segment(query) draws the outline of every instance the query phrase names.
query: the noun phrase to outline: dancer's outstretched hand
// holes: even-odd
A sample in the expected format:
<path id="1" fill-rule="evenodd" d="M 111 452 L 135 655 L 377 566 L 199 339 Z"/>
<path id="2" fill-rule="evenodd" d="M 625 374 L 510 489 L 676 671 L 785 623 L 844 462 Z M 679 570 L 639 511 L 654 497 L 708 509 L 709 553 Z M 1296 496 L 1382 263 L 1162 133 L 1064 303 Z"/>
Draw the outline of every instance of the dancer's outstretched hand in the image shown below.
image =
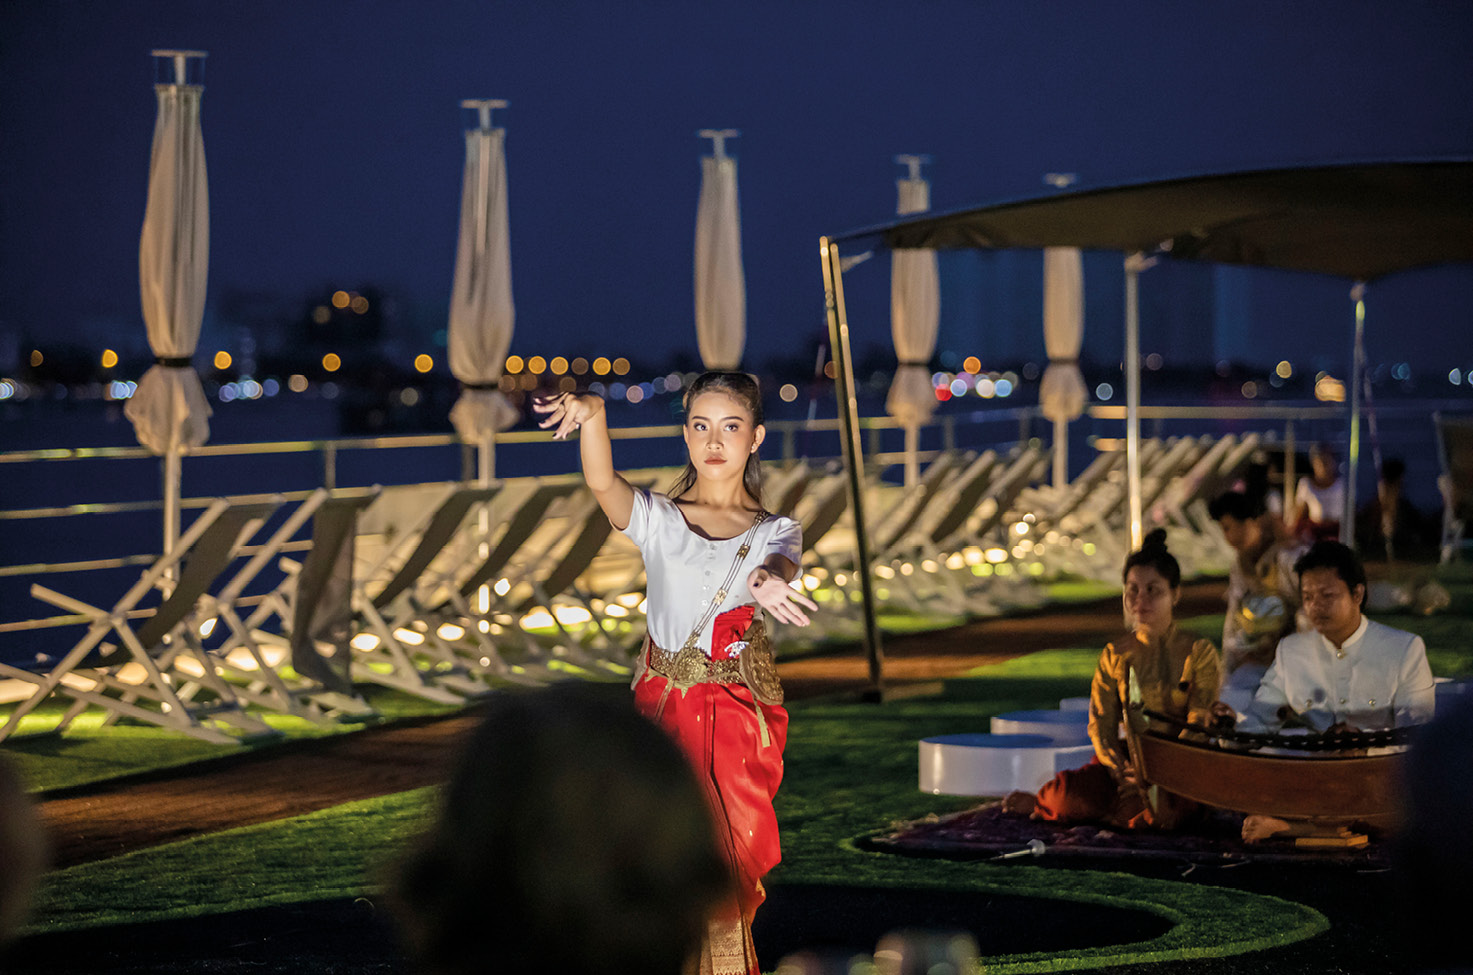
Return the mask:
<path id="1" fill-rule="evenodd" d="M 534 398 L 532 406 L 536 413 L 548 414 L 548 418 L 540 422 L 539 426 L 544 429 L 556 427 L 553 437 L 556 441 L 563 439 L 589 419 L 604 409 L 602 398 L 587 394 L 560 393 L 548 396 Z"/>
<path id="2" fill-rule="evenodd" d="M 816 611 L 818 606 L 803 593 L 793 588 L 780 576 L 761 565 L 747 576 L 747 584 L 750 592 L 757 602 L 775 618 L 781 622 L 802 626 L 808 625 L 810 620 L 801 607 Z"/>

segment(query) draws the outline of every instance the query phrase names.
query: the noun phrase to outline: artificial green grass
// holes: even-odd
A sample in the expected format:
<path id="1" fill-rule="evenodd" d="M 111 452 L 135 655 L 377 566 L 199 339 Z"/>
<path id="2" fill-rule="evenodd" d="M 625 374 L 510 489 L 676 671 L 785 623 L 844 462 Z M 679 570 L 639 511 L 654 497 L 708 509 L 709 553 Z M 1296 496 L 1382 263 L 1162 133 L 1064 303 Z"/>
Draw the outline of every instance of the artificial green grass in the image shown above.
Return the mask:
<path id="1" fill-rule="evenodd" d="M 946 682 L 943 695 L 873 704 L 825 702 L 797 703 L 792 712 L 784 785 L 777 802 L 786 854 L 772 882 L 923 888 L 1077 900 L 1145 910 L 1174 922 L 1171 931 L 1151 941 L 1051 955 L 1011 956 L 986 960 L 989 973 L 1078 970 L 1114 964 L 1226 956 L 1295 942 L 1327 928 L 1324 917 L 1303 905 L 1228 889 L 1109 873 L 905 858 L 861 850 L 852 841 L 891 822 L 964 809 L 972 800 L 926 796 L 916 789 L 916 741 L 929 735 L 986 730 L 990 716 L 1003 711 L 1051 706 L 1060 698 L 1086 693 L 1100 648 L 1091 646 L 1034 653 L 978 669 L 966 678 Z M 264 905 L 373 894 L 386 867 L 428 816 L 433 790 L 420 790 L 346 805 L 297 818 L 224 832 L 56 872 L 48 879 L 35 915 L 37 931 L 184 917 Z M 59 779 L 158 766 L 161 750 L 174 765 L 191 755 L 230 751 L 152 729 L 119 727 L 88 735 L 7 744 L 4 750 L 22 763 L 42 763 Z M 1384 622 L 1423 634 L 1437 675 L 1473 675 L 1473 573 L 1446 580 L 1454 603 L 1443 616 L 1377 615 Z M 1215 641 L 1221 633 L 1221 614 L 1181 620 L 1181 626 Z M 118 740 L 135 739 L 132 758 L 118 756 Z M 401 704 L 422 714 L 425 704 L 411 699 Z"/>
<path id="2" fill-rule="evenodd" d="M 974 678 L 949 681 L 941 696 L 875 705 L 855 703 L 806 703 L 793 706 L 783 786 L 777 804 L 786 850 L 771 882 L 922 888 L 1084 901 L 1145 910 L 1174 922 L 1171 931 L 1149 942 L 1070 953 L 988 959 L 988 971 L 1062 971 L 1135 960 L 1220 956 L 1296 941 L 1325 929 L 1324 917 L 1300 905 L 1236 891 L 1120 874 L 903 858 L 860 850 L 852 840 L 890 822 L 965 808 L 972 800 L 927 796 L 916 789 L 916 740 L 925 735 L 982 728 L 999 711 L 1046 704 L 1086 686 L 1096 650 L 1086 648 L 1031 655 L 984 669 Z M 434 790 L 418 790 L 344 805 L 293 819 L 222 832 L 56 872 L 49 877 L 35 914 L 37 931 L 180 918 L 265 905 L 375 894 L 388 865 L 429 816 Z"/>
<path id="3" fill-rule="evenodd" d="M 3 753 L 17 769 L 30 792 L 41 792 L 83 785 L 146 771 L 176 767 L 239 753 L 241 749 L 270 748 L 285 741 L 349 733 L 367 726 L 361 723 L 317 724 L 289 715 L 262 712 L 257 716 L 281 734 L 281 738 L 220 745 L 209 743 L 154 726 L 126 720 L 104 728 L 102 711 L 92 710 L 78 717 L 64 734 L 43 734 L 58 722 L 68 702 L 48 700 L 21 722 L 20 735 L 3 742 Z M 375 723 L 446 714 L 457 708 L 381 688 L 371 687 L 362 690 L 363 696 L 378 713 Z M 8 716 L 9 708 L 0 710 L 0 722 Z"/>

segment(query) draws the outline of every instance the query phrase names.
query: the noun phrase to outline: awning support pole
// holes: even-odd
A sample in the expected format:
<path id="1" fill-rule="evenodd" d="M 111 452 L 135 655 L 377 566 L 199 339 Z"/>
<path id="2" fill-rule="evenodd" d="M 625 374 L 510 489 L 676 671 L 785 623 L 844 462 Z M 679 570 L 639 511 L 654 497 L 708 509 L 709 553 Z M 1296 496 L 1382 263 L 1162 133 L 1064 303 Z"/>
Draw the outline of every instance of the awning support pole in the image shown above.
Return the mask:
<path id="1" fill-rule="evenodd" d="M 863 623 L 862 639 L 867 661 L 869 681 L 873 692 L 883 693 L 883 654 L 877 621 L 876 606 L 864 509 L 864 476 L 857 396 L 854 383 L 848 324 L 845 310 L 839 249 L 826 237 L 820 237 L 821 260 L 825 287 L 825 305 L 836 372 L 835 381 L 855 536 L 856 577 L 861 591 Z"/>
<path id="2" fill-rule="evenodd" d="M 1360 443 L 1360 422 L 1362 387 L 1365 363 L 1364 338 L 1365 307 L 1364 302 L 1365 282 L 1357 282 L 1351 289 L 1350 295 L 1355 307 L 1355 322 L 1352 355 L 1352 367 L 1350 380 L 1351 394 L 1351 404 L 1349 413 L 1348 458 L 1343 508 L 1340 521 L 1339 540 L 1345 545 L 1354 547 L 1354 520 L 1356 509 L 1356 488 Z"/>
<path id="3" fill-rule="evenodd" d="M 1139 424 L 1140 382 L 1138 279 L 1140 273 L 1155 265 L 1157 258 L 1148 258 L 1139 251 L 1125 257 L 1125 351 L 1124 360 L 1127 406 L 1126 417 L 1127 465 L 1130 551 L 1138 551 L 1143 541 L 1143 520 L 1140 461 L 1140 428 Z"/>

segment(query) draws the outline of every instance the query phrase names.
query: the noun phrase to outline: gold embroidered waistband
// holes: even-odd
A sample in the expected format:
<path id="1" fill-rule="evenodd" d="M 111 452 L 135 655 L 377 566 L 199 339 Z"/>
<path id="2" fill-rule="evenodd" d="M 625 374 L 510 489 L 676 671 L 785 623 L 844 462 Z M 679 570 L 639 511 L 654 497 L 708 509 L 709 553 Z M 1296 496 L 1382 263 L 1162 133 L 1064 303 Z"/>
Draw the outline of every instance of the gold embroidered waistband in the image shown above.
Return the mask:
<path id="1" fill-rule="evenodd" d="M 686 687 L 701 683 L 743 683 L 739 658 L 713 659 L 694 646 L 688 646 L 677 652 L 668 651 L 649 641 L 648 667 L 651 671 L 670 680 L 678 686 Z"/>

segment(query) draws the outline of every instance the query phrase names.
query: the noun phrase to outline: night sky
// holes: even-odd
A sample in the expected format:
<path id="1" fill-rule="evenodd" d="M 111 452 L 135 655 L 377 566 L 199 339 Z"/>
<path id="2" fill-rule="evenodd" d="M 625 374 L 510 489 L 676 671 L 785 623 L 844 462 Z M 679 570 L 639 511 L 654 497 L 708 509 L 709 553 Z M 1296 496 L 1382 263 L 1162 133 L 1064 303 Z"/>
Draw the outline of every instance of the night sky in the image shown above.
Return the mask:
<path id="1" fill-rule="evenodd" d="M 460 98 L 505 97 L 513 268 L 519 353 L 630 355 L 693 351 L 691 255 L 703 127 L 736 127 L 748 296 L 748 361 L 809 356 L 823 320 L 817 237 L 885 220 L 894 210 L 897 152 L 929 153 L 936 210 L 1041 194 L 1044 172 L 1078 172 L 1081 188 L 1194 173 L 1324 162 L 1473 155 L 1473 8 L 1463 2 L 992 2 L 988 0 L 791 0 L 717 3 L 653 0 L 422 0 L 195 2 L 155 0 L 5 0 L 0 14 L 0 336 L 93 341 L 112 330 L 141 336 L 136 257 L 154 112 L 151 47 L 207 49 L 203 121 L 211 191 L 210 307 L 202 350 L 229 339 L 218 321 L 221 295 L 252 291 L 294 301 L 337 288 L 380 287 L 397 298 L 401 324 L 425 344 L 443 323 L 451 279 L 463 153 Z M 1212 272 L 1160 270 L 1143 279 L 1143 348 L 1205 363 L 1221 356 L 1344 356 L 1349 309 L 1344 282 L 1260 274 L 1237 286 L 1234 335 L 1212 335 Z M 1030 257 L 962 257 L 943 262 L 943 342 L 999 359 L 1042 354 Z M 1372 360 L 1396 355 L 1435 372 L 1446 360 L 1473 369 L 1468 329 L 1473 274 L 1465 270 L 1412 273 L 1371 293 Z M 1086 358 L 1119 350 L 1119 262 L 1103 255 L 1089 259 Z M 887 268 L 871 261 L 849 283 L 860 342 L 888 340 Z"/>

